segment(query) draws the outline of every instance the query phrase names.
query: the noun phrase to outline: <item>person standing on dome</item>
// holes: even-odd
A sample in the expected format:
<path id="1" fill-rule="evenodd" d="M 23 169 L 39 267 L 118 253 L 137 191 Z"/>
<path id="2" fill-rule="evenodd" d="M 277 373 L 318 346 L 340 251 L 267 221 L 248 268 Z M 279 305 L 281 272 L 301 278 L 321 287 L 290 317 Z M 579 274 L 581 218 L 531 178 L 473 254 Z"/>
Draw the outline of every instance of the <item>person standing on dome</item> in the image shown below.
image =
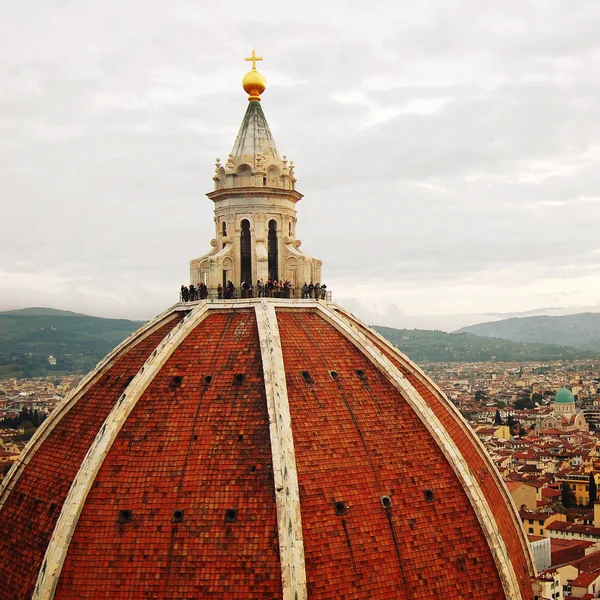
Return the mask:
<path id="1" fill-rule="evenodd" d="M 219 283 L 217 286 L 217 293 L 218 299 L 223 299 L 223 288 L 221 284 Z"/>
<path id="2" fill-rule="evenodd" d="M 250 287 L 246 280 L 243 280 L 241 284 L 241 288 L 242 292 L 241 297 L 244 298 L 248 298 L 249 296 L 249 291 Z"/>

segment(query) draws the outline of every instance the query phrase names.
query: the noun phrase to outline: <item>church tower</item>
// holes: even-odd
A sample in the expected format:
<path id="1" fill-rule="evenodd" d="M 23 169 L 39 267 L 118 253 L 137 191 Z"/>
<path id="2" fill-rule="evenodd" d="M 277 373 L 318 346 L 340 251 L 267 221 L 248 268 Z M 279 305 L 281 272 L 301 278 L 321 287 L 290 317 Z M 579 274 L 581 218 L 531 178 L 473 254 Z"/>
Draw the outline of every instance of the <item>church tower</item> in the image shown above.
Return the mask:
<path id="1" fill-rule="evenodd" d="M 190 284 L 205 283 L 211 291 L 219 284 L 224 287 L 230 279 L 238 289 L 244 281 L 255 286 L 258 279 L 265 283 L 269 280 L 288 281 L 293 285 L 293 295 L 300 298 L 300 289 L 305 282 L 320 282 L 322 262 L 300 251 L 301 242 L 296 236 L 296 204 L 303 196 L 297 191 L 293 162 L 279 154 L 261 105 L 261 95 L 266 88 L 265 78 L 256 70 L 256 61 L 263 60 L 253 51 L 251 57 L 245 59 L 252 62 L 252 69 L 243 78 L 243 88 L 248 94 L 249 103 L 232 150 L 223 166 L 217 157 L 215 167 L 214 190 L 206 195 L 214 202 L 216 236 L 211 242 L 212 250 L 204 256 L 190 261 Z"/>

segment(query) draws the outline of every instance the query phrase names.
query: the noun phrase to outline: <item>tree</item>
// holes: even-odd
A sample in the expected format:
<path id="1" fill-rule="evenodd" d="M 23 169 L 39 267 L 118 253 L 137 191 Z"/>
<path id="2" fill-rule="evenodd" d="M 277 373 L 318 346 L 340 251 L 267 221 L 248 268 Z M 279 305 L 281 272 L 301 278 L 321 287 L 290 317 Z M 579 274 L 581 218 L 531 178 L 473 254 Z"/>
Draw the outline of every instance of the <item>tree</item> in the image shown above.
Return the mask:
<path id="1" fill-rule="evenodd" d="M 495 414 L 494 423 L 495 425 L 500 426 L 504 423 L 503 422 L 500 414 L 499 409 L 497 409 Z"/>
<path id="2" fill-rule="evenodd" d="M 592 470 L 589 477 L 589 499 L 588 508 L 593 508 L 597 498 L 597 486 L 594 475 Z"/>
<path id="3" fill-rule="evenodd" d="M 577 505 L 576 497 L 575 494 L 568 483 L 564 482 L 562 486 L 562 493 L 561 500 L 562 504 L 565 508 L 569 508 Z"/>
<path id="4" fill-rule="evenodd" d="M 17 417 L 12 418 L 8 417 L 4 419 L 0 420 L 0 428 L 22 428 L 27 430 L 36 428 L 45 420 L 46 415 L 36 410 L 30 410 L 27 408 L 23 408 Z"/>
<path id="5" fill-rule="evenodd" d="M 514 408 L 520 410 L 529 409 L 533 409 L 535 406 L 535 404 L 530 398 L 526 397 L 521 397 L 514 402 Z"/>

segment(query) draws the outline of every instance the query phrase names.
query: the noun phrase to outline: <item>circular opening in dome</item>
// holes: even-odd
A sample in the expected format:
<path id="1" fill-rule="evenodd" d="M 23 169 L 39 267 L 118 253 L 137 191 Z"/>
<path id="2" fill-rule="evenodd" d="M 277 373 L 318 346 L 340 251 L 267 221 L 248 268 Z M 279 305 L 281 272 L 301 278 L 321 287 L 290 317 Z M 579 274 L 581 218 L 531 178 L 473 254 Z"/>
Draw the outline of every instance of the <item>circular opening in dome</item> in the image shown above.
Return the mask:
<path id="1" fill-rule="evenodd" d="M 204 383 L 207 385 L 211 383 L 212 381 L 212 376 L 210 375 L 206 375 L 204 378 Z"/>
<path id="2" fill-rule="evenodd" d="M 225 512 L 225 522 L 228 523 L 233 523 L 237 521 L 238 509 L 227 509 Z"/>
<path id="3" fill-rule="evenodd" d="M 427 502 L 433 502 L 435 498 L 434 493 L 431 489 L 428 489 L 424 490 L 424 496 Z"/>
<path id="4" fill-rule="evenodd" d="M 131 521 L 132 519 L 132 511 L 130 510 L 120 510 L 119 515 L 119 521 L 122 523 L 127 523 Z"/>
<path id="5" fill-rule="evenodd" d="M 347 510 L 347 508 L 345 502 L 341 501 L 335 501 L 334 504 L 335 514 L 338 516 L 342 516 L 346 514 Z"/>
<path id="6" fill-rule="evenodd" d="M 256 466 L 254 465 L 252 466 L 251 467 L 251 471 L 253 474 L 256 470 Z"/>
<path id="7" fill-rule="evenodd" d="M 58 505 L 54 502 L 50 504 L 49 509 L 50 514 L 52 514 L 55 510 L 57 506 Z"/>
<path id="8" fill-rule="evenodd" d="M 333 370 L 329 372 L 329 373 L 331 377 L 334 381 L 339 381 L 340 377 L 338 372 Z"/>
<path id="9" fill-rule="evenodd" d="M 360 380 L 365 381 L 367 380 L 367 377 L 365 372 L 361 369 L 356 369 L 355 372 Z"/>
<path id="10" fill-rule="evenodd" d="M 237 384 L 242 384 L 245 378 L 245 375 L 241 374 L 235 374 L 234 377 L 234 382 Z"/>
<path id="11" fill-rule="evenodd" d="M 389 510 L 392 506 L 392 502 L 389 496 L 382 496 L 380 500 L 382 505 L 384 509 Z"/>
<path id="12" fill-rule="evenodd" d="M 183 520 L 184 515 L 184 511 L 182 510 L 174 510 L 173 513 L 172 521 L 175 522 L 182 522 Z"/>
<path id="13" fill-rule="evenodd" d="M 302 371 L 301 373 L 302 379 L 303 379 L 305 383 L 311 383 L 314 381 L 313 380 L 309 372 L 307 371 Z"/>
<path id="14" fill-rule="evenodd" d="M 170 383 L 170 387 L 180 387 L 183 381 L 183 376 L 177 375 L 178 376 L 173 376 Z"/>

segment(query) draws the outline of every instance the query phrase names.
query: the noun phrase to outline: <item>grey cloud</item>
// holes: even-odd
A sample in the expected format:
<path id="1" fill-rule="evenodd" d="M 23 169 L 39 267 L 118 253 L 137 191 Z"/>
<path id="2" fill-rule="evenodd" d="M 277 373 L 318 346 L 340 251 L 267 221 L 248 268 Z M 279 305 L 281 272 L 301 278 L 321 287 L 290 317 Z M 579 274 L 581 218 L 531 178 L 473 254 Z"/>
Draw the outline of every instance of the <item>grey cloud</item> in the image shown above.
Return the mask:
<path id="1" fill-rule="evenodd" d="M 0 231 L 2 267 L 16 277 L 51 278 L 60 271 L 62 292 L 46 296 L 55 306 L 114 314 L 148 316 L 160 310 L 187 276 L 187 260 L 204 253 L 213 234 L 212 203 L 203 196 L 211 188 L 214 159 L 229 152 L 247 103 L 239 84 L 247 65 L 242 60 L 254 42 L 265 59 L 262 72 L 277 74 L 262 103 L 280 150 L 297 163 L 298 189 L 307 196 L 299 205 L 299 234 L 307 251 L 323 258 L 327 279 L 451 286 L 470 279 L 492 286 L 507 269 L 519 282 L 527 272 L 531 282 L 558 275 L 570 281 L 593 271 L 598 259 L 596 243 L 600 206 L 589 199 L 598 195 L 597 140 L 600 127 L 598 87 L 593 81 L 600 8 L 594 2 L 519 1 L 497 4 L 460 0 L 390 7 L 389 2 L 305 4 L 288 11 L 278 3 L 266 3 L 262 14 L 249 14 L 242 3 L 229 3 L 228 18 L 215 20 L 215 9 L 196 3 L 148 1 L 142 12 L 130 1 L 49 4 L 37 13 L 26 0 L 8 9 L 2 39 L 0 87 L 0 177 L 5 195 Z M 25 300 L 0 277 L 0 295 L 14 304 Z M 367 104 L 340 103 L 341 94 L 362 92 Z M 443 97 L 439 110 L 419 113 L 415 106 Z M 392 118 L 368 126 L 377 110 Z"/>

